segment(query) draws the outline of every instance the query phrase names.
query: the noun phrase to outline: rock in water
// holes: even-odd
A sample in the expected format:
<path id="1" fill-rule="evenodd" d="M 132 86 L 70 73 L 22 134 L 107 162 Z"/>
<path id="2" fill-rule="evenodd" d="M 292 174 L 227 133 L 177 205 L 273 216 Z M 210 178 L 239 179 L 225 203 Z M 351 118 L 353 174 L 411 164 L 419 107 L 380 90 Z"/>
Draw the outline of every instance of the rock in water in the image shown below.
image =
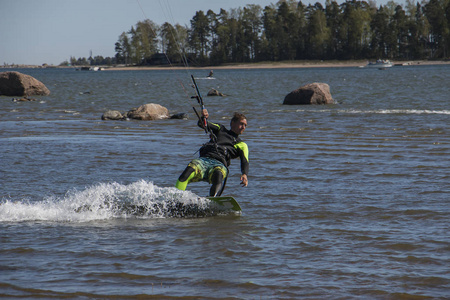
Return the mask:
<path id="1" fill-rule="evenodd" d="M 286 96 L 283 103 L 285 105 L 297 105 L 320 104 L 334 104 L 334 101 L 331 95 L 329 85 L 325 83 L 313 83 L 303 86 L 298 89 L 293 91 Z"/>
<path id="2" fill-rule="evenodd" d="M 33 77 L 22 73 L 13 71 L 7 72 L 0 72 L 0 95 L 9 96 L 24 96 L 41 95 L 45 96 L 50 94 L 50 92 L 46 86 L 41 82 Z"/>
<path id="3" fill-rule="evenodd" d="M 102 115 L 101 119 L 104 120 L 123 120 L 124 118 L 124 117 L 121 112 L 120 112 L 116 110 L 108 110 Z"/>
<path id="4" fill-rule="evenodd" d="M 186 113 L 178 113 L 173 115 L 169 118 L 172 119 L 188 119 L 188 114 Z"/>
<path id="5" fill-rule="evenodd" d="M 210 89 L 207 95 L 208 96 L 219 96 L 223 97 L 226 96 L 226 95 L 222 93 L 215 89 Z"/>
<path id="6" fill-rule="evenodd" d="M 145 120 L 149 120 L 168 119 L 169 117 L 169 113 L 168 109 L 158 104 L 150 103 L 151 104 L 146 104 L 142 105 L 136 109 L 130 110 L 127 115 L 128 118 L 132 119 Z"/>

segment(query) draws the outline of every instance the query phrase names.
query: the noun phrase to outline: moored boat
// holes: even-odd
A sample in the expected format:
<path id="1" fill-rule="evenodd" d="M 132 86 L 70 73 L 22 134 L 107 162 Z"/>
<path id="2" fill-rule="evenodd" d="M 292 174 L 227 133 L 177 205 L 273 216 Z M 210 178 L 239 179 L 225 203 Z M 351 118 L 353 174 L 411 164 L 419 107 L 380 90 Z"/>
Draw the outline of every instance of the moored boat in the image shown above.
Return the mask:
<path id="1" fill-rule="evenodd" d="M 76 68 L 76 71 L 100 71 L 104 69 L 101 67 L 91 67 L 83 66 L 85 67 Z"/>
<path id="2" fill-rule="evenodd" d="M 389 60 L 383 60 L 379 59 L 375 62 L 369 62 L 366 66 L 366 67 L 383 69 L 388 68 L 393 66 L 392 62 Z"/>

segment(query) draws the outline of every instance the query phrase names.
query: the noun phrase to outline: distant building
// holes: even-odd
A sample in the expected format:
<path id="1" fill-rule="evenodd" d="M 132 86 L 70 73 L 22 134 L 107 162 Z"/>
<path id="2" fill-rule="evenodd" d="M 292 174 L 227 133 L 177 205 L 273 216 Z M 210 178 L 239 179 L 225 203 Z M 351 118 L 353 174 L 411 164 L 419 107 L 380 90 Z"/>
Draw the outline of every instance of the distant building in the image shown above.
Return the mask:
<path id="1" fill-rule="evenodd" d="M 164 53 L 155 53 L 149 58 L 144 59 L 143 61 L 143 65 L 166 65 L 170 64 L 170 63 Z"/>

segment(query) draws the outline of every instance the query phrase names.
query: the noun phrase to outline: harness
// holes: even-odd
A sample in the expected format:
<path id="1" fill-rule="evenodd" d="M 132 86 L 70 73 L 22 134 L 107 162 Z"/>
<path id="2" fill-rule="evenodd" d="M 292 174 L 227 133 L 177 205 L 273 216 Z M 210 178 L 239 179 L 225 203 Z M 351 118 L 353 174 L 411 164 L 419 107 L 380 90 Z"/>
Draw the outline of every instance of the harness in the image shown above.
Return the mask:
<path id="1" fill-rule="evenodd" d="M 202 146 L 199 150 L 200 156 L 210 157 L 221 161 L 224 165 L 227 168 L 231 159 L 231 155 L 228 148 L 217 143 L 217 137 L 215 136 L 210 141 L 202 145 Z M 232 144 L 233 146 L 237 144 L 238 143 L 237 139 L 233 137 Z M 207 154 L 216 154 L 214 155 L 209 155 Z"/>

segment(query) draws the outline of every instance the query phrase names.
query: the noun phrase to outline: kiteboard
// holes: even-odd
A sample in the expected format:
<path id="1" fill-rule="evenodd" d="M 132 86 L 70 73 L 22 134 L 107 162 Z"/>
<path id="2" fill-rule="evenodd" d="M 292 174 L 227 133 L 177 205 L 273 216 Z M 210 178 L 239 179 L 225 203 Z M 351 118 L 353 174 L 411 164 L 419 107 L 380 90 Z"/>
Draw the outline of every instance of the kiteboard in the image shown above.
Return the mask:
<path id="1" fill-rule="evenodd" d="M 205 197 L 208 199 L 220 205 L 227 209 L 231 209 L 231 210 L 239 212 L 242 211 L 242 210 L 239 204 L 233 197 L 229 196 L 221 196 L 219 197 Z"/>
<path id="2" fill-rule="evenodd" d="M 211 77 L 197 77 L 194 79 L 199 80 L 214 80 L 217 78 Z"/>

